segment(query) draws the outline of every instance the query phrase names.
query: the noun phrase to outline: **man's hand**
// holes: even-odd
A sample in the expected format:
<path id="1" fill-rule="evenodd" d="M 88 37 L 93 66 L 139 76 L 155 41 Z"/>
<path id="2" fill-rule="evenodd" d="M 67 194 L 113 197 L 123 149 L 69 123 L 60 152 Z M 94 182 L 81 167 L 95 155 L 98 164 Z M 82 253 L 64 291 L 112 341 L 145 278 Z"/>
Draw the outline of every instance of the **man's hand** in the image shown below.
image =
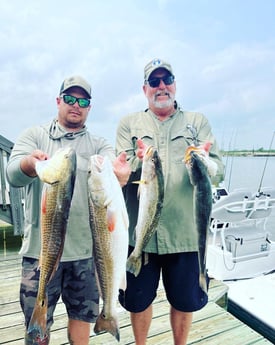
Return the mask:
<path id="1" fill-rule="evenodd" d="M 126 184 L 128 180 L 131 173 L 131 169 L 129 164 L 127 161 L 127 156 L 126 152 L 123 152 L 114 160 L 113 165 L 113 170 L 118 179 L 121 186 L 122 187 Z"/>
<path id="2" fill-rule="evenodd" d="M 34 150 L 31 154 L 24 157 L 21 161 L 20 166 L 23 172 L 27 175 L 31 177 L 33 177 L 37 176 L 36 170 L 35 167 L 35 163 L 38 161 L 45 160 L 49 159 L 49 156 L 47 154 L 40 150 Z"/>
<path id="3" fill-rule="evenodd" d="M 146 150 L 148 146 L 141 140 L 143 139 L 137 139 L 136 144 L 137 142 L 137 149 L 136 153 L 137 157 L 141 160 L 143 160 L 144 155 Z"/>

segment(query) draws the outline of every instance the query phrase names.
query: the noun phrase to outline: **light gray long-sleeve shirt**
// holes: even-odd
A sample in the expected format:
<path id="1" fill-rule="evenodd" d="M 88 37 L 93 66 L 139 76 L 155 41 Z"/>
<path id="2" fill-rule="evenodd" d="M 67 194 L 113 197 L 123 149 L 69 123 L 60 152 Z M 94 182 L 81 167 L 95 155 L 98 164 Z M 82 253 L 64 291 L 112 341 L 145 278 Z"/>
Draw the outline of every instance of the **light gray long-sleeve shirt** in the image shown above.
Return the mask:
<path id="1" fill-rule="evenodd" d="M 60 261 L 71 261 L 88 258 L 92 256 L 92 237 L 89 222 L 89 216 L 87 186 L 87 174 L 89 157 L 94 154 L 107 155 L 113 161 L 115 157 L 114 150 L 105 139 L 90 134 L 85 127 L 79 132 L 72 133 L 64 130 L 55 119 L 52 123 L 40 126 L 30 128 L 24 131 L 15 144 L 10 157 L 7 167 L 7 177 L 10 184 L 15 187 L 25 187 L 25 222 L 23 243 L 20 252 L 23 256 L 39 258 L 40 250 L 40 202 L 43 183 L 36 176 L 35 178 L 27 176 L 20 168 L 20 162 L 23 157 L 32 153 L 36 148 L 46 153 L 51 157 L 59 148 L 68 146 L 74 149 L 77 155 L 77 168 L 75 185 L 68 223 L 63 254 Z"/>
<path id="2" fill-rule="evenodd" d="M 174 114 L 165 121 L 159 121 L 152 111 L 143 111 L 131 114 L 123 118 L 120 122 L 117 132 L 116 146 L 117 154 L 123 151 L 127 151 L 129 160 L 133 172 L 130 178 L 128 185 L 124 188 L 124 192 L 130 221 L 129 230 L 129 235 L 130 245 L 134 246 L 135 242 L 134 232 L 137 220 L 138 210 L 137 185 L 130 182 L 140 180 L 141 166 L 141 161 L 136 157 L 135 153 L 137 148 L 136 141 L 140 137 L 146 145 L 152 145 L 157 148 L 162 164 L 164 176 L 164 202 L 162 211 L 158 226 L 156 231 L 146 247 L 144 251 L 162 254 L 182 252 L 197 251 L 198 247 L 193 208 L 193 187 L 190 182 L 189 176 L 183 160 L 186 148 L 193 143 L 193 137 L 190 127 L 197 133 L 197 140 L 199 144 L 210 142 L 212 143 L 210 154 L 210 158 L 214 160 L 218 166 L 218 171 L 216 177 L 211 181 L 216 184 L 223 179 L 224 168 L 217 144 L 208 121 L 203 115 L 199 113 L 183 111 L 178 107 Z"/>

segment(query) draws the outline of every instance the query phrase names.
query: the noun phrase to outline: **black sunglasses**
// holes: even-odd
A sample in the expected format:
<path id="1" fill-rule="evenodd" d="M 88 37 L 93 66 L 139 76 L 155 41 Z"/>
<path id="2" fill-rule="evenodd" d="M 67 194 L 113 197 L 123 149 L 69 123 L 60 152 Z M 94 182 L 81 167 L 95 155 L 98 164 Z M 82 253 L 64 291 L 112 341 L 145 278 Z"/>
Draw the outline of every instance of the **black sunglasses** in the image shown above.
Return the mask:
<path id="1" fill-rule="evenodd" d="M 170 75 L 162 77 L 157 77 L 147 80 L 147 83 L 151 86 L 149 87 L 155 88 L 159 86 L 161 81 L 163 81 L 165 85 L 170 85 L 174 83 L 175 77 L 173 75 Z"/>
<path id="2" fill-rule="evenodd" d="M 70 95 L 62 95 L 62 96 L 64 103 L 68 104 L 69 105 L 74 105 L 77 101 L 78 103 L 78 105 L 82 108 L 87 108 L 90 104 L 90 99 L 84 98 L 78 98 L 74 96 Z"/>

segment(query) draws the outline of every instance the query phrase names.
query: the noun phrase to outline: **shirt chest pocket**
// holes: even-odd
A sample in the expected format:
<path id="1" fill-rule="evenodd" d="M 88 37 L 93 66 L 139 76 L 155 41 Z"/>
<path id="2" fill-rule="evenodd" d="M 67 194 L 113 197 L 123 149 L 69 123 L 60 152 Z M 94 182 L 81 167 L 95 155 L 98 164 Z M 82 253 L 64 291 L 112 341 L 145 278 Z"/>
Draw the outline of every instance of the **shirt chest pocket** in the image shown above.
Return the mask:
<path id="1" fill-rule="evenodd" d="M 132 138 L 133 147 L 137 148 L 137 144 L 136 143 L 137 139 L 142 139 L 145 145 L 151 145 L 155 147 L 157 147 L 157 144 L 156 137 L 153 132 L 144 128 L 145 129 L 139 128 L 133 128 L 131 132 L 131 140 Z"/>
<path id="2" fill-rule="evenodd" d="M 185 151 L 188 146 L 192 145 L 192 139 L 189 131 L 184 129 L 181 129 L 172 133 L 171 134 L 171 149 L 172 161 L 178 164 L 183 164 L 183 162 Z"/>

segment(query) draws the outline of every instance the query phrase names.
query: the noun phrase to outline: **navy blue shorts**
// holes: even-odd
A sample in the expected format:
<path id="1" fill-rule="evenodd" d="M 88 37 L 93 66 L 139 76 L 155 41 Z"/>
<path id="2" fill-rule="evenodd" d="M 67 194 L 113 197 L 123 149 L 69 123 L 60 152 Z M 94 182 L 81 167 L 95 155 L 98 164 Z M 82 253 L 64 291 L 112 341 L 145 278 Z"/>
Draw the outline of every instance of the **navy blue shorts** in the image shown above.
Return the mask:
<path id="1" fill-rule="evenodd" d="M 48 312 L 47 329 L 49 330 L 53 322 L 53 316 L 56 305 L 61 295 L 67 310 L 68 317 L 72 319 L 80 320 L 88 322 L 95 322 L 99 311 L 99 294 L 95 274 L 95 270 L 93 258 L 69 262 L 60 262 L 57 270 L 53 278 L 49 283 L 47 288 L 48 300 Z M 32 313 L 35 304 L 39 281 L 38 259 L 23 257 L 22 264 L 22 278 L 20 288 L 20 299 L 21 307 L 25 317 L 25 325 L 28 326 Z"/>
<path id="2" fill-rule="evenodd" d="M 131 312 L 141 312 L 151 305 L 156 296 L 161 273 L 168 302 L 177 310 L 185 312 L 191 312 L 202 309 L 208 302 L 208 297 L 199 286 L 199 275 L 198 252 L 187 252 L 181 253 L 160 255 L 148 253 L 148 264 L 143 262 L 141 270 L 137 278 L 131 273 L 127 272 L 127 289 L 124 291 L 120 290 L 119 295 L 119 300 L 122 306 L 127 310 Z M 130 247 L 129 254 L 134 248 Z"/>

